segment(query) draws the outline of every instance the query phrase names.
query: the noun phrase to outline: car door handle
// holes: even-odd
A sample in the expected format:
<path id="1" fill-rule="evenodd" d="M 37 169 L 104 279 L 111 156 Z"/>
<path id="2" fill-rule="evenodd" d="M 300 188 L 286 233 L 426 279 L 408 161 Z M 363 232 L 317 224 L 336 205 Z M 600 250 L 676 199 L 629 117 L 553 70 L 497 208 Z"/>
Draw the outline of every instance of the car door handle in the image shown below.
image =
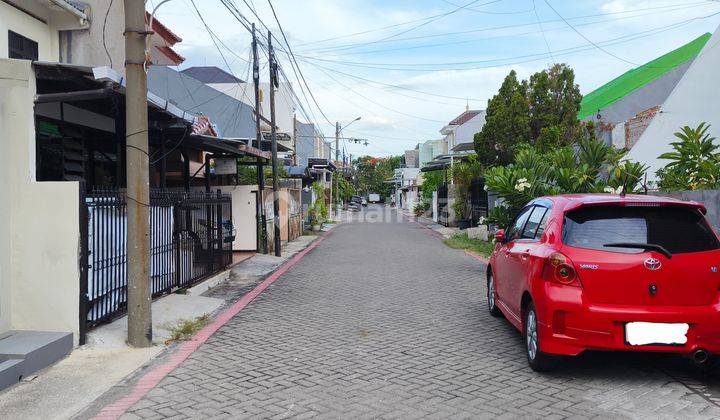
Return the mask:
<path id="1" fill-rule="evenodd" d="M 526 250 L 521 253 L 521 257 L 523 260 L 527 260 L 529 258 L 530 250 Z"/>

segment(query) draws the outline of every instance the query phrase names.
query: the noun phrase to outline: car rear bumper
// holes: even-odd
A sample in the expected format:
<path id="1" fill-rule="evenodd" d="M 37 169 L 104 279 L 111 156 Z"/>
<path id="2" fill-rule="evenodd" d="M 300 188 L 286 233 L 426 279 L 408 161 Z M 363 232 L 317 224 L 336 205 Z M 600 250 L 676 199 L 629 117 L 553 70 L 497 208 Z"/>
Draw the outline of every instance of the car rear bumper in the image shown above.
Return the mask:
<path id="1" fill-rule="evenodd" d="M 563 355 L 576 355 L 586 350 L 607 350 L 690 353 L 702 348 L 712 354 L 720 354 L 720 300 L 706 306 L 636 306 L 597 304 L 590 304 L 584 300 L 581 288 L 556 285 L 543 282 L 542 290 L 543 298 L 535 300 L 540 322 L 541 350 L 547 353 Z M 675 323 L 688 323 L 687 343 L 680 345 L 631 345 L 626 342 L 625 325 L 629 322 Z"/>

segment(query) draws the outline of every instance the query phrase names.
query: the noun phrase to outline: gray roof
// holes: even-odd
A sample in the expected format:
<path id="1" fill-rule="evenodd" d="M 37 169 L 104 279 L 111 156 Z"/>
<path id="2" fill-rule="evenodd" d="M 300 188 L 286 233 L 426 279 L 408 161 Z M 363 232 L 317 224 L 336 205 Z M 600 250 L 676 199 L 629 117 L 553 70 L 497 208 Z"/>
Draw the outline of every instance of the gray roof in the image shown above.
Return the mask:
<path id="1" fill-rule="evenodd" d="M 181 70 L 182 73 L 199 81 L 205 83 L 243 83 L 242 80 L 234 76 L 215 66 L 196 66 Z"/>
<path id="2" fill-rule="evenodd" d="M 151 66 L 148 75 L 148 91 L 168 100 L 184 110 L 197 114 L 207 115 L 216 127 L 220 137 L 235 138 L 255 138 L 256 134 L 252 107 L 204 84 L 195 79 L 166 66 Z"/>

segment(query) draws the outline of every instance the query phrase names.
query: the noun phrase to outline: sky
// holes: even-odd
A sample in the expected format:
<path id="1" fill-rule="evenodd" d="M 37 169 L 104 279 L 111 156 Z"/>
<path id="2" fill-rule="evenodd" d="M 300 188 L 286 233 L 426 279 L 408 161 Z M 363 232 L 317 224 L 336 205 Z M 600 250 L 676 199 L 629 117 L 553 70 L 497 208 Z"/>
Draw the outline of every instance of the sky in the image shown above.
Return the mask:
<path id="1" fill-rule="evenodd" d="M 573 67 L 580 90 L 584 95 L 630 69 L 651 60 L 717 28 L 720 23 L 720 1 L 682 0 L 349 0 L 270 0 L 302 74 L 295 75 L 288 54 L 279 51 L 280 63 L 303 105 L 297 118 L 316 123 L 326 136 L 334 136 L 334 121 L 344 126 L 358 117 L 362 118 L 343 130 L 343 137 L 368 139 L 367 145 L 344 141 L 340 148 L 349 154 L 383 156 L 400 154 L 426 140 L 442 138 L 438 130 L 466 109 L 484 109 L 508 73 L 514 69 L 522 79 L 558 61 Z M 178 69 L 199 65 L 215 65 L 245 80 L 251 80 L 249 65 L 250 34 L 219 0 L 172 0 L 158 8 L 156 16 L 184 40 L 174 48 L 187 59 Z M 234 4 L 239 12 L 264 32 L 268 29 L 282 42 L 283 38 L 267 0 L 224 0 Z M 298 80 L 304 77 L 313 95 L 302 94 Z M 217 38 L 215 43 L 193 7 L 193 3 Z M 150 9 L 161 0 L 148 0 Z M 267 78 L 266 68 L 260 77 Z"/>

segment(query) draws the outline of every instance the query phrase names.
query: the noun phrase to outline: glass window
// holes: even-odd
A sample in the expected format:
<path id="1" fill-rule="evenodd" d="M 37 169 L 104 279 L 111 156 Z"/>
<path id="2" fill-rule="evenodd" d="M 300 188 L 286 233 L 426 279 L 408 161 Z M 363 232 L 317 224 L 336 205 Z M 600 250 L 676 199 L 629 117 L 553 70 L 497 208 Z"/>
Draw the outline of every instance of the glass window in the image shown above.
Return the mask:
<path id="1" fill-rule="evenodd" d="M 546 222 L 546 218 L 547 208 L 539 206 L 535 206 L 531 214 L 528 219 L 522 234 L 520 238 L 527 239 L 539 239 L 542 234 Z"/>
<path id="2" fill-rule="evenodd" d="M 658 207 L 639 206 L 635 207 L 615 206 L 598 206 L 582 208 L 567 214 L 563 231 L 563 242 L 569 246 L 627 253 L 642 253 L 642 249 L 630 248 L 605 247 L 604 244 L 619 243 L 635 243 L 660 245 L 672 253 L 682 253 L 706 251 L 720 248 L 718 240 L 701 213 L 694 209 L 683 207 L 662 206 Z"/>
<path id="3" fill-rule="evenodd" d="M 37 61 L 38 59 L 38 43 L 12 31 L 8 31 L 8 57 L 14 59 L 23 59 Z"/>
<path id="4" fill-rule="evenodd" d="M 521 211 L 511 224 L 511 226 L 506 234 L 506 241 L 508 242 L 519 238 L 525 224 L 533 208 L 534 207 L 527 207 Z"/>

